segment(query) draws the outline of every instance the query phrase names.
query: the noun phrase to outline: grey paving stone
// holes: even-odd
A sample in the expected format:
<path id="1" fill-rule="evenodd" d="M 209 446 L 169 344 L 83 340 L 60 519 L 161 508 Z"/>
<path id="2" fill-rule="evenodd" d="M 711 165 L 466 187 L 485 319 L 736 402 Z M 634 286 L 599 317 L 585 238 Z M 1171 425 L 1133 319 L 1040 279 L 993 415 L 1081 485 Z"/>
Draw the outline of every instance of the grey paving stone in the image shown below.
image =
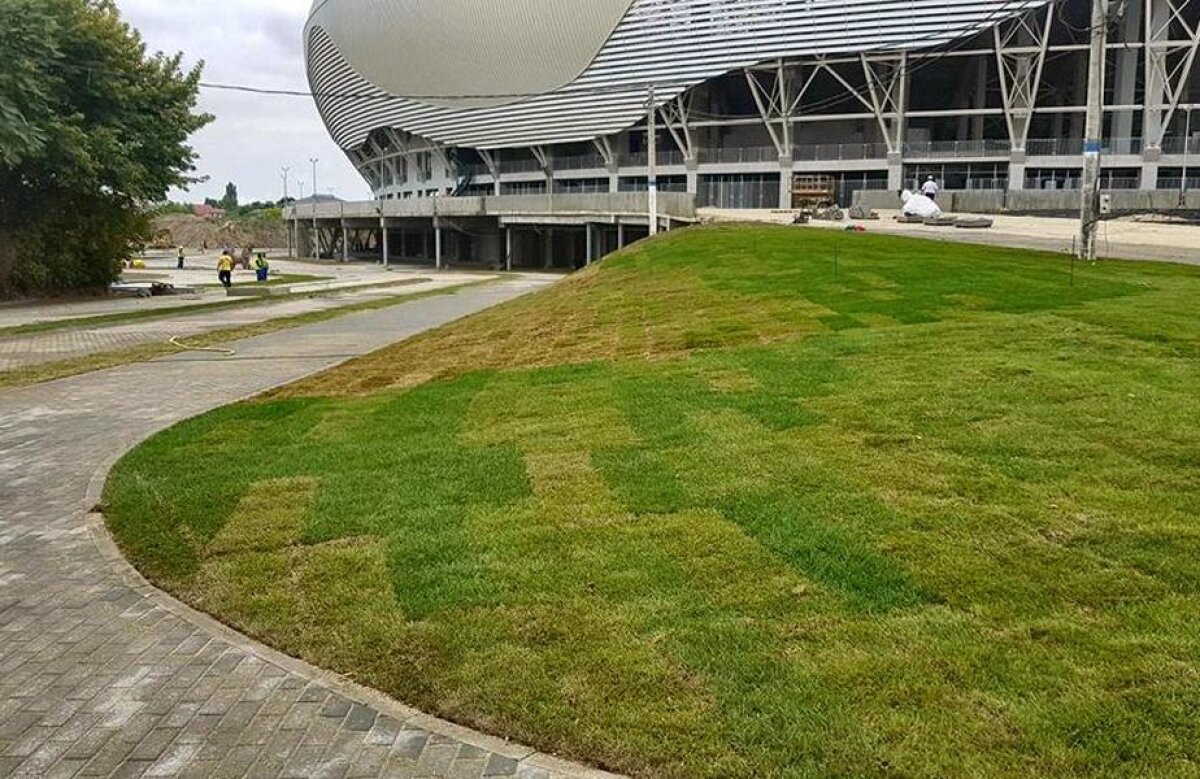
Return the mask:
<path id="1" fill-rule="evenodd" d="M 366 732 L 371 730 L 375 723 L 378 713 L 372 708 L 359 704 L 352 704 L 343 726 L 352 731 L 357 731 Z"/>
<path id="2" fill-rule="evenodd" d="M 40 776 L 269 777 L 280 775 L 377 777 L 509 775 L 512 759 L 458 743 L 457 738 L 404 727 L 402 709 L 372 705 L 347 687 L 272 654 L 177 607 L 140 581 L 91 536 L 87 514 L 98 500 L 93 481 L 129 446 L 174 422 L 302 376 L 525 293 L 545 281 L 518 279 L 235 343 L 240 360 L 188 355 L 82 376 L 27 389 L 0 391 L 0 712 L 0 778 L 28 773 Z M 82 339 L 67 349 L 94 349 Z"/>
<path id="3" fill-rule="evenodd" d="M 506 777 L 515 775 L 519 767 L 519 762 L 512 758 L 496 754 L 492 754 L 489 758 L 483 770 L 483 776 L 488 777 Z"/>
<path id="4" fill-rule="evenodd" d="M 447 775 L 448 779 L 481 779 L 487 762 L 486 758 L 475 758 L 465 759 L 461 757 L 455 759 L 450 768 Z"/>
<path id="5" fill-rule="evenodd" d="M 351 702 L 345 698 L 339 695 L 332 695 L 319 710 L 322 717 L 329 717 L 339 719 L 345 717 L 350 710 L 351 706 Z"/>

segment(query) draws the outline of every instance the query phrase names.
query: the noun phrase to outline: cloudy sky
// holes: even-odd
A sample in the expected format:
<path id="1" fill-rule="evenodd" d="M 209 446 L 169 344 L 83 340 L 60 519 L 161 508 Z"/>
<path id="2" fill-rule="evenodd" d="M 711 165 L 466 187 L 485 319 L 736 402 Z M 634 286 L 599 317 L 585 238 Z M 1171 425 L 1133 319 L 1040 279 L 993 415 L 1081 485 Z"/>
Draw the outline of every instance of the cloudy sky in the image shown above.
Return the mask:
<path id="1" fill-rule="evenodd" d="M 282 167 L 290 166 L 290 194 L 295 197 L 302 179 L 305 194 L 311 193 L 312 169 L 309 158 L 318 157 L 317 190 L 349 199 L 369 198 L 369 189 L 325 131 L 311 98 L 268 96 L 204 90 L 200 108 L 216 116 L 215 122 L 192 138 L 199 155 L 198 173 L 211 179 L 186 193 L 172 193 L 172 199 L 199 201 L 206 197 L 221 197 L 228 180 L 237 183 L 242 201 L 279 199 L 283 192 Z M 182 51 L 188 64 L 205 61 L 204 81 L 284 89 L 307 89 L 301 37 L 311 0 L 116 0 L 125 18 L 141 31 L 151 50 Z"/>

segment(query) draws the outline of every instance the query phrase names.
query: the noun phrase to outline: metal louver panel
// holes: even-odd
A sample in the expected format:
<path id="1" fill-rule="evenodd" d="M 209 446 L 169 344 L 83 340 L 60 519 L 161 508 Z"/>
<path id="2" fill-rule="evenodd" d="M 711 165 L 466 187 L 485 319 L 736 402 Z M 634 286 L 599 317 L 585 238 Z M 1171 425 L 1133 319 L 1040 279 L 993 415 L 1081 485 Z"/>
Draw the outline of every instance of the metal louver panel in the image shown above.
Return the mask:
<path id="1" fill-rule="evenodd" d="M 374 128 L 396 127 L 446 145 L 485 148 L 527 146 L 587 140 L 621 131 L 636 123 L 644 112 L 647 85 L 655 83 L 660 100 L 667 100 L 696 85 L 729 72 L 776 58 L 934 47 L 982 31 L 1011 16 L 1045 5 L 1049 0 L 635 0 L 591 64 L 572 82 L 554 91 L 518 99 L 506 105 L 446 105 L 448 95 L 439 95 L 441 105 L 393 96 L 356 73 L 339 50 L 334 38 L 314 20 L 307 29 L 309 77 L 319 108 L 336 141 L 346 149 L 360 145 Z M 340 13 L 339 0 L 327 0 L 323 13 Z M 395 68 L 405 68 L 404 53 L 396 52 Z M 382 5 L 396 0 L 373 0 Z"/>

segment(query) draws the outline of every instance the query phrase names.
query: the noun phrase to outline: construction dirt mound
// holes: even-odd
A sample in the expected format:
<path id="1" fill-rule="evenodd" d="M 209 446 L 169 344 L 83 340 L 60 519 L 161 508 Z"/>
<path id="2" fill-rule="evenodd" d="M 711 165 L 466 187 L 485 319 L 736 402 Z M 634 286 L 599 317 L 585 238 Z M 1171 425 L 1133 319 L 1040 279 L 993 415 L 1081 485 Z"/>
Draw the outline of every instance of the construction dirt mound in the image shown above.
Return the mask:
<path id="1" fill-rule="evenodd" d="M 235 247 L 278 248 L 287 246 L 287 234 L 283 221 L 261 218 L 230 218 L 210 219 L 184 214 L 169 214 L 154 219 L 155 239 L 152 244 L 152 248 L 166 248 L 181 246 L 192 249 L 215 249 L 226 246 Z"/>

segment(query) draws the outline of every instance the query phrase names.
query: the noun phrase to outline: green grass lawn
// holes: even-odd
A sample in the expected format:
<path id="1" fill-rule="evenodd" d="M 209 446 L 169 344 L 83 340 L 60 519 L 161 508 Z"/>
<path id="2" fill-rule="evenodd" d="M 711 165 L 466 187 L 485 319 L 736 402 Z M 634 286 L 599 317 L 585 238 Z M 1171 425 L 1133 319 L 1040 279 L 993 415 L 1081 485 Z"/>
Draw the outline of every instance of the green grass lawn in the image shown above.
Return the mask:
<path id="1" fill-rule="evenodd" d="M 649 776 L 1197 776 L 1200 765 L 1200 269 L 1128 262 L 1077 267 L 1057 255 L 799 228 L 717 227 L 682 231 L 639 245 L 550 289 L 404 343 L 266 397 L 187 422 L 145 444 L 119 463 L 104 495 L 110 525 L 127 554 L 154 582 L 252 635 L 441 716 L 613 769 Z"/>
<path id="2" fill-rule="evenodd" d="M 267 282 L 259 282 L 252 276 L 243 275 L 234 277 L 234 286 L 276 286 L 311 283 L 335 280 L 330 276 L 320 276 L 305 274 L 276 274 L 269 277 Z M 206 287 L 221 287 L 219 282 L 200 285 Z"/>

